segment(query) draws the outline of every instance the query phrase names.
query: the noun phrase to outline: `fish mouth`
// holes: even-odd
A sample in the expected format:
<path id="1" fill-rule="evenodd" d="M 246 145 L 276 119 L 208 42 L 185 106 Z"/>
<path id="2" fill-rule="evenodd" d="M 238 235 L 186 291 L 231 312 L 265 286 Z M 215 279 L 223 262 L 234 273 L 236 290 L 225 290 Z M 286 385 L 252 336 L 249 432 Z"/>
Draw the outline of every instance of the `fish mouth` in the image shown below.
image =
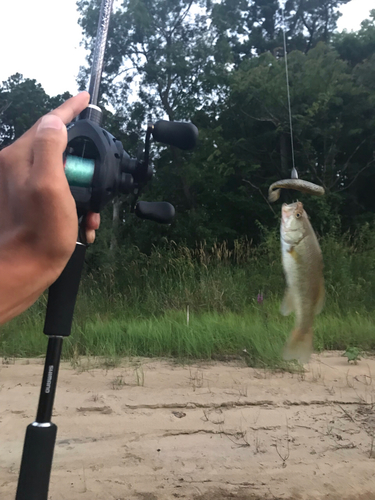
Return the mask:
<path id="1" fill-rule="evenodd" d="M 304 210 L 303 205 L 300 201 L 297 200 L 296 202 L 289 205 L 285 203 L 283 203 L 281 211 L 281 220 L 283 224 L 287 223 L 289 219 L 293 218 L 294 215 L 299 218 L 302 219 L 304 214 L 305 214 Z"/>
<path id="2" fill-rule="evenodd" d="M 297 202 L 290 204 L 283 203 L 281 213 L 281 225 L 280 229 L 281 233 L 281 237 L 284 242 L 289 245 L 297 245 L 303 240 L 306 235 L 305 229 L 301 223 L 297 223 L 295 216 L 299 211 L 299 219 L 302 223 L 301 216 L 304 212 L 303 211 L 303 205 L 299 200 Z"/>
<path id="3" fill-rule="evenodd" d="M 286 224 L 286 223 L 292 214 L 292 209 L 288 205 L 284 203 L 282 206 L 281 215 L 281 221 L 283 226 L 287 225 Z"/>

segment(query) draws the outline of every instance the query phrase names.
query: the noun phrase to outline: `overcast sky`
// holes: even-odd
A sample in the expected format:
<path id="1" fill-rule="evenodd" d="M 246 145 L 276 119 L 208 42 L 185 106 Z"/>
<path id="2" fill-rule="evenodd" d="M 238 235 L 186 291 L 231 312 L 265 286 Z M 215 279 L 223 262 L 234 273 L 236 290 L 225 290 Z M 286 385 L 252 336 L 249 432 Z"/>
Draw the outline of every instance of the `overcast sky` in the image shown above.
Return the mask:
<path id="1" fill-rule="evenodd" d="M 11 1 L 1 0 L 0 13 L 1 24 L 0 31 L 0 83 L 18 71 L 26 78 L 36 79 L 43 87 L 47 93 L 52 96 L 68 90 L 74 95 L 77 91 L 76 77 L 80 66 L 85 64 L 85 50 L 80 46 L 81 36 L 81 30 L 77 23 L 78 15 L 76 8 L 76 0 L 15 0 Z M 351 0 L 348 4 L 342 7 L 343 16 L 339 20 L 338 26 L 339 30 L 355 30 L 359 29 L 361 21 L 369 16 L 371 4 L 370 0 Z"/>

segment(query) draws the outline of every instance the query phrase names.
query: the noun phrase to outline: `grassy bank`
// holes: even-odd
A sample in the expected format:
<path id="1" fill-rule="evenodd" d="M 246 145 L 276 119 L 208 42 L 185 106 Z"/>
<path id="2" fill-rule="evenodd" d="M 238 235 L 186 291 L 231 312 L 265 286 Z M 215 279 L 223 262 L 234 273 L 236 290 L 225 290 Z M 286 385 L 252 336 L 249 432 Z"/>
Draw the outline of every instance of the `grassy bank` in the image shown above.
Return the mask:
<path id="1" fill-rule="evenodd" d="M 112 261 L 104 262 L 99 271 L 85 275 L 77 303 L 74 325 L 71 337 L 64 342 L 64 357 L 69 358 L 80 355 L 111 356 L 135 355 L 140 356 L 165 356 L 183 359 L 219 359 L 229 355 L 244 356 L 252 366 L 282 366 L 280 355 L 283 344 L 293 325 L 293 317 L 283 318 L 278 310 L 284 286 L 277 232 L 265 234 L 264 243 L 256 248 L 246 241 L 238 242 L 230 250 L 225 243 L 207 249 L 202 245 L 194 250 L 176 246 L 172 243 L 162 250 L 155 249 L 149 257 L 134 248 L 117 257 L 115 267 Z M 325 264 L 327 299 L 324 311 L 315 321 L 315 349 L 344 349 L 349 346 L 356 346 L 366 350 L 375 350 L 375 238 L 373 229 L 367 226 L 352 238 L 329 235 L 321 240 Z M 42 334 L 46 300 L 45 295 L 27 312 L 1 328 L 0 333 L 1 356 L 36 356 L 45 354 L 46 337 Z M 256 299 L 259 292 L 263 292 L 264 302 L 260 305 Z"/>

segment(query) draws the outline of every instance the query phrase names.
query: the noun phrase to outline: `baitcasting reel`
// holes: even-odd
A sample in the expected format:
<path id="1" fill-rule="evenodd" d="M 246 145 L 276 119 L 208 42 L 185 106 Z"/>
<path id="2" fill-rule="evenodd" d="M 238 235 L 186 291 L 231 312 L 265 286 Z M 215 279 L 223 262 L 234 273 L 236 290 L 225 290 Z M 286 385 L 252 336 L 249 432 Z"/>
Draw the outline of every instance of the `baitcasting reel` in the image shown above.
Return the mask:
<path id="1" fill-rule="evenodd" d="M 198 135 L 198 130 L 192 123 L 159 121 L 154 124 L 149 123 L 147 128 L 144 154 L 132 159 L 124 149 L 121 142 L 99 125 L 101 116 L 101 112 L 99 108 L 90 105 L 85 112 L 87 117 L 81 115 L 80 119 L 68 125 L 68 145 L 65 156 L 65 171 L 77 208 L 79 216 L 85 215 L 89 211 L 100 212 L 106 204 L 119 194 L 132 194 L 138 197 L 140 190 L 153 177 L 153 170 L 149 162 L 150 139 L 151 135 L 154 140 L 186 150 L 194 148 Z M 134 212 L 138 217 L 161 223 L 168 224 L 172 222 L 175 212 L 174 208 L 171 204 L 164 202 L 149 202 L 141 201 L 136 204 Z"/>

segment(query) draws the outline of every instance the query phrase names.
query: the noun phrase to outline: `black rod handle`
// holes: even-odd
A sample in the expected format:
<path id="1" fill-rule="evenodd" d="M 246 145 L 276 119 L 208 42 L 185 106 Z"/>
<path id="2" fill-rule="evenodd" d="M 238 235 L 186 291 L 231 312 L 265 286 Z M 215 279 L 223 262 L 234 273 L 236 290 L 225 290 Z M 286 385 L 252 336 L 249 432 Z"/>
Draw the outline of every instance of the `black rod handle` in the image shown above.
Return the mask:
<path id="1" fill-rule="evenodd" d="M 86 251 L 86 246 L 78 242 L 74 251 L 64 270 L 57 280 L 50 286 L 49 291 L 44 329 L 45 334 L 51 336 L 70 336 L 75 305 L 79 287 Z"/>
<path id="2" fill-rule="evenodd" d="M 16 496 L 16 500 L 47 500 L 51 469 L 52 465 L 54 449 L 57 431 L 57 426 L 52 423 L 46 423 L 42 424 L 35 422 L 27 427 L 24 445 L 17 491 Z"/>

